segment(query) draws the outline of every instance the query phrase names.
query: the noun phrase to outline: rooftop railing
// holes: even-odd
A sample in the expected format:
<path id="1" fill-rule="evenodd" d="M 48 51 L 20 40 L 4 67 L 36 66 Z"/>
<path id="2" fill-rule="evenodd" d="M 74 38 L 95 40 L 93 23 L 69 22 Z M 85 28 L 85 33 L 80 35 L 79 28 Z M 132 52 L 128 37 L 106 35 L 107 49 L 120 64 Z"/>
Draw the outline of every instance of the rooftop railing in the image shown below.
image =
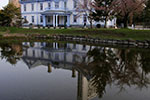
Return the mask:
<path id="1" fill-rule="evenodd" d="M 21 2 L 36 2 L 49 1 L 59 1 L 61 0 L 18 0 Z M 63 0 L 61 1 L 66 1 L 67 0 Z"/>
<path id="2" fill-rule="evenodd" d="M 44 9 L 47 10 L 59 10 L 68 11 L 68 8 L 62 7 L 64 8 L 58 8 L 52 7 L 48 7 Z"/>

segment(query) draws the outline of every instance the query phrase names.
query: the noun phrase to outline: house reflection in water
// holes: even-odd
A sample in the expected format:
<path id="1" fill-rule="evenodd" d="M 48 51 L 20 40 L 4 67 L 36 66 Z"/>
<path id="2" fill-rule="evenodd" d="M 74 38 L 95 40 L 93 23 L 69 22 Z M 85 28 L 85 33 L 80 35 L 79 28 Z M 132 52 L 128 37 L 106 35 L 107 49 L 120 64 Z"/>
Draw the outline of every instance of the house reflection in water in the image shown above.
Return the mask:
<path id="1" fill-rule="evenodd" d="M 43 65 L 48 67 L 48 72 L 51 73 L 52 71 L 52 67 L 57 68 L 59 68 L 72 71 L 72 77 L 75 78 L 76 76 L 76 72 L 78 72 L 78 81 L 77 100 L 89 100 L 97 96 L 96 89 L 93 85 L 92 87 L 92 82 L 90 81 L 92 78 L 88 73 L 86 69 L 84 69 L 77 67 L 78 62 L 79 63 L 86 62 L 89 60 L 87 56 L 86 56 L 88 51 L 93 48 L 96 48 L 93 46 L 91 47 L 87 45 L 73 44 L 69 43 L 63 44 L 55 43 L 57 42 L 52 43 L 48 43 L 42 42 L 44 43 L 38 42 L 32 43 L 28 42 L 24 42 L 23 44 L 24 48 L 23 48 L 24 50 L 22 58 L 29 68 L 30 69 L 36 67 L 40 65 Z M 85 71 L 87 72 L 84 72 Z"/>
<path id="2" fill-rule="evenodd" d="M 54 73 L 52 69 L 61 69 L 70 71 L 73 74 L 70 77 L 77 79 L 78 86 L 74 85 L 77 90 L 77 100 L 86 100 L 102 98 L 106 92 L 107 86 L 111 86 L 115 89 L 111 91 L 113 91 L 117 89 L 120 91 L 120 90 L 125 89 L 128 91 L 133 90 L 129 88 L 138 88 L 140 91 L 134 90 L 140 93 L 142 98 L 143 94 L 144 93 L 140 90 L 149 88 L 150 78 L 150 61 L 149 63 L 150 57 L 150 53 L 148 49 L 144 50 L 137 49 L 133 48 L 134 49 L 128 48 L 113 48 L 109 47 L 84 45 L 80 44 L 66 43 L 60 43 L 52 42 L 54 43 L 36 42 L 23 42 L 25 43 L 11 44 L 6 43 L 0 45 L 0 51 L 1 59 L 3 59 L 13 65 L 17 64 L 18 61 L 23 60 L 30 70 L 31 69 L 37 67 L 41 65 L 43 65 L 40 67 L 46 66 L 48 74 L 49 73 Z M 145 92 L 145 94 L 149 93 L 150 92 Z M 121 91 L 123 94 L 124 96 L 124 92 Z M 75 80 L 70 80 L 73 81 Z"/>

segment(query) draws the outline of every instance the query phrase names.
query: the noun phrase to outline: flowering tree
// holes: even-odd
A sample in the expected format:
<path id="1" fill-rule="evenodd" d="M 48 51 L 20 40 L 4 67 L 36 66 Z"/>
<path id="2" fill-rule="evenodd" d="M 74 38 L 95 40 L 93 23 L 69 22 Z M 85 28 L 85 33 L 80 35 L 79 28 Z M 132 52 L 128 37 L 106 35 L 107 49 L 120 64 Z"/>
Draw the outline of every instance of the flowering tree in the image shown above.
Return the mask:
<path id="1" fill-rule="evenodd" d="M 105 22 L 105 26 L 104 26 L 106 29 L 107 25 L 107 21 L 113 19 L 116 13 L 115 11 L 116 1 L 117 0 L 94 0 L 94 2 L 92 2 L 92 7 L 93 7 L 95 11 L 93 13 L 94 19 L 97 21 L 104 21 Z"/>
<path id="2" fill-rule="evenodd" d="M 92 28 L 92 24 L 93 20 L 94 19 L 92 15 L 93 11 L 92 6 L 91 7 L 92 1 L 90 0 L 82 0 L 78 1 L 78 4 L 76 10 L 78 12 L 78 16 L 76 17 L 82 16 L 84 13 L 86 15 L 90 23 L 90 27 Z"/>
<path id="3" fill-rule="evenodd" d="M 119 16 L 123 19 L 124 27 L 125 28 L 127 28 L 128 24 L 128 20 L 134 15 L 132 14 L 138 14 L 142 12 L 144 8 L 144 4 L 146 0 L 116 0 L 116 6 L 115 10 Z"/>

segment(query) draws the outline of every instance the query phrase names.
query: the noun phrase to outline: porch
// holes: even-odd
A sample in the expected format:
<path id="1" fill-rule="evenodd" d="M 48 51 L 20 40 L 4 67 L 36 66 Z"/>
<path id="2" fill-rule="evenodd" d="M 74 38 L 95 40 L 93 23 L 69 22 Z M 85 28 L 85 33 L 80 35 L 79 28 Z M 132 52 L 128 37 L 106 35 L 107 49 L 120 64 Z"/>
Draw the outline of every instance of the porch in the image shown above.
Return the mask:
<path id="1" fill-rule="evenodd" d="M 65 26 L 70 27 L 70 17 L 71 13 L 69 12 L 60 11 L 56 10 L 58 11 L 46 11 L 42 13 L 43 23 L 43 27 L 51 26 L 54 27 L 58 27 Z"/>

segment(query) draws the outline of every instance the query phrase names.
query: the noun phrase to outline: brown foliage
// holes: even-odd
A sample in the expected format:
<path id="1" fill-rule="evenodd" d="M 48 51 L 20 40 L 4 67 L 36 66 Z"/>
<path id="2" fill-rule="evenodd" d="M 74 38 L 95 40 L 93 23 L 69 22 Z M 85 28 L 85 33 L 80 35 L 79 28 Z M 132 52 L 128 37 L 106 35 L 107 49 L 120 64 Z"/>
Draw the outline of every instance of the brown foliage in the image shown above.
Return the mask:
<path id="1" fill-rule="evenodd" d="M 129 15 L 131 15 L 133 13 L 140 13 L 142 10 L 143 12 L 144 4 L 146 0 L 116 0 L 116 6 L 117 4 L 116 11 L 122 16 L 124 16 L 128 14 Z"/>
<path id="2" fill-rule="evenodd" d="M 136 14 L 136 15 L 141 13 L 143 11 L 145 2 L 147 1 L 145 0 L 116 0 L 116 6 L 115 11 L 116 11 L 118 16 L 119 16 L 123 19 L 124 23 L 124 27 L 125 27 L 129 26 L 126 24 L 128 24 L 128 20 L 132 20 L 133 15 Z"/>

